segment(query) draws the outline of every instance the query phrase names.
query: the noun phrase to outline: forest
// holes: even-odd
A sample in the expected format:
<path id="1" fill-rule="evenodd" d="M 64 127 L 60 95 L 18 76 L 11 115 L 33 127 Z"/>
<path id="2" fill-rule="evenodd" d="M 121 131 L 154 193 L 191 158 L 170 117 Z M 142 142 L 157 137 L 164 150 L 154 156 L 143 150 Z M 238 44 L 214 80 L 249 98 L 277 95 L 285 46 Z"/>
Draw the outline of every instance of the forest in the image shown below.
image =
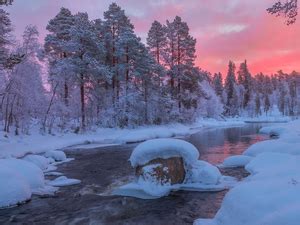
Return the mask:
<path id="1" fill-rule="evenodd" d="M 6 132 L 15 133 L 29 133 L 31 126 L 38 126 L 42 133 L 51 133 L 55 130 L 76 132 L 83 132 L 95 126 L 102 127 L 135 127 L 143 125 L 156 125 L 174 123 L 192 123 L 198 118 L 256 117 L 262 115 L 268 115 L 275 111 L 287 116 L 298 116 L 300 112 L 300 74 L 295 71 L 289 74 L 279 71 L 274 74 L 251 74 L 246 60 L 239 65 L 229 61 L 227 74 L 213 74 L 200 68 L 195 65 L 196 53 L 196 39 L 191 36 L 188 24 L 178 16 L 162 24 L 155 20 L 149 29 L 148 36 L 145 43 L 135 34 L 134 27 L 124 10 L 113 2 L 101 18 L 91 21 L 87 13 L 72 14 L 69 9 L 63 8 L 45 25 L 48 32 L 43 45 L 39 42 L 39 31 L 35 25 L 27 25 L 20 42 L 13 37 L 13 25 L 5 8 L 0 8 L 0 45 L 0 117 L 2 129 Z"/>

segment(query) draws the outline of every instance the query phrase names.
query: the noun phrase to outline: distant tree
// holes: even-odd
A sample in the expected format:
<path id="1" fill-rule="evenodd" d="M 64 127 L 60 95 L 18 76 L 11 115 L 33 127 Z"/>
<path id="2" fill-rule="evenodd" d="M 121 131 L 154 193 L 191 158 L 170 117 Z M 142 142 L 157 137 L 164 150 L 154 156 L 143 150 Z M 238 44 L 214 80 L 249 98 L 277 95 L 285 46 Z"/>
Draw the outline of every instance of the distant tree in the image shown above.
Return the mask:
<path id="1" fill-rule="evenodd" d="M 264 111 L 266 114 L 267 115 L 271 107 L 270 99 L 268 94 L 266 94 L 264 98 Z"/>
<path id="2" fill-rule="evenodd" d="M 224 102 L 223 95 L 224 91 L 223 82 L 222 74 L 220 73 L 215 73 L 212 80 L 212 85 L 214 89 L 217 96 L 219 96 L 220 99 L 222 103 Z"/>
<path id="3" fill-rule="evenodd" d="M 244 62 L 240 64 L 240 67 L 238 73 L 238 84 L 243 86 L 244 88 L 244 93 L 242 101 L 242 105 L 244 109 L 247 107 L 249 102 L 250 102 L 252 85 L 251 86 L 252 80 L 252 78 L 247 65 L 247 61 L 245 60 Z"/>
<path id="4" fill-rule="evenodd" d="M 255 101 L 255 115 L 257 116 L 261 115 L 261 100 L 259 94 L 256 94 Z"/>
<path id="5" fill-rule="evenodd" d="M 225 82 L 225 89 L 227 101 L 226 102 L 225 109 L 226 107 L 225 114 L 228 116 L 234 116 L 238 115 L 238 96 L 237 92 L 236 87 L 235 64 L 231 61 L 229 63 L 227 76 Z"/>
<path id="6" fill-rule="evenodd" d="M 14 0 L 0 0 L 0 5 L 11 5 L 13 1 Z"/>
<path id="7" fill-rule="evenodd" d="M 273 15 L 279 16 L 283 16 L 286 20 L 286 24 L 289 25 L 293 24 L 296 22 L 296 18 L 298 14 L 298 11 L 297 0 L 286 0 L 285 2 L 281 1 L 277 1 L 273 6 L 267 9 L 267 12 Z"/>

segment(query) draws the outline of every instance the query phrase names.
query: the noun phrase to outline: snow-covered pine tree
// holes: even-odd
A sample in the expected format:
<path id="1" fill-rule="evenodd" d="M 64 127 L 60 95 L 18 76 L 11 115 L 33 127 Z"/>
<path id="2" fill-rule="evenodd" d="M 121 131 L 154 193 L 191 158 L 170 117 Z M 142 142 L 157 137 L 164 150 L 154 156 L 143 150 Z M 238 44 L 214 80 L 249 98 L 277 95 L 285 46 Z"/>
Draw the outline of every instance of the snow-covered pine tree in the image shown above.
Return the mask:
<path id="1" fill-rule="evenodd" d="M 247 106 L 251 99 L 252 87 L 252 78 L 247 65 L 247 61 L 245 60 L 244 62 L 240 64 L 240 67 L 238 73 L 238 84 L 243 86 L 244 90 L 244 93 L 242 101 L 242 106 L 245 110 Z"/>
<path id="2" fill-rule="evenodd" d="M 9 50 L 8 48 L 11 43 L 11 38 L 12 26 L 11 21 L 7 12 L 0 8 L 0 67 L 6 67 L 7 60 L 9 57 Z"/>
<path id="3" fill-rule="evenodd" d="M 45 50 L 49 59 L 50 72 L 50 76 L 52 87 L 59 83 L 59 87 L 65 106 L 69 106 L 69 99 L 71 82 L 69 76 L 68 70 L 64 66 L 64 60 L 67 61 L 69 56 L 73 53 L 66 48 L 67 44 L 71 37 L 70 32 L 71 27 L 74 25 L 74 18 L 69 9 L 61 8 L 59 13 L 52 19 L 49 22 L 46 28 L 50 33 L 46 36 L 45 41 Z"/>
<path id="4" fill-rule="evenodd" d="M 134 27 L 131 23 L 129 19 L 125 14 L 124 10 L 122 10 L 120 6 L 119 7 L 116 3 L 112 3 L 109 8 L 104 14 L 104 21 L 103 23 L 105 31 L 105 47 L 107 50 L 106 60 L 108 65 L 109 65 L 112 76 L 112 101 L 114 105 L 120 96 L 120 88 L 119 65 L 120 60 L 118 56 L 122 55 L 116 45 L 120 38 L 123 32 L 133 32 Z"/>
<path id="5" fill-rule="evenodd" d="M 223 89 L 224 91 L 223 85 L 223 81 L 222 74 L 220 73 L 215 73 L 213 77 L 212 83 L 215 91 L 217 95 L 218 96 L 219 96 L 221 101 L 223 101 Z"/>
<path id="6" fill-rule="evenodd" d="M 166 34 L 166 27 L 157 21 L 154 21 L 152 24 L 150 29 L 148 33 L 147 40 L 147 44 L 151 54 L 155 58 L 157 63 L 162 65 L 163 63 L 162 61 L 167 41 Z"/>
<path id="7" fill-rule="evenodd" d="M 228 67 L 228 71 L 227 76 L 225 82 L 225 87 L 224 87 L 226 94 L 226 100 L 225 111 L 225 115 L 230 116 L 234 116 L 238 115 L 239 112 L 238 111 L 239 106 L 238 105 L 238 97 L 236 87 L 235 65 L 232 61 L 231 62 L 230 60 Z"/>
<path id="8" fill-rule="evenodd" d="M 178 106 L 178 111 L 181 111 L 182 104 L 183 99 L 187 99 L 187 96 L 183 96 L 189 93 L 189 89 L 193 86 L 195 79 L 191 76 L 195 75 L 194 70 L 195 50 L 196 40 L 190 35 L 189 30 L 187 23 L 182 21 L 182 19 L 178 16 L 176 16 L 173 22 L 167 21 L 167 43 L 168 45 L 166 54 L 164 59 L 169 69 L 170 83 L 171 93 L 173 94 L 173 98 L 176 99 Z"/>
<path id="9" fill-rule="evenodd" d="M 104 59 L 105 53 L 102 42 L 94 25 L 89 19 L 87 13 L 79 13 L 74 16 L 74 23 L 69 32 L 70 32 L 71 38 L 66 44 L 67 49 L 72 53 L 69 58 L 69 65 L 71 69 L 70 73 L 74 75 L 73 81 L 74 80 L 79 88 L 80 96 L 80 101 L 81 129 L 85 131 L 86 125 L 86 107 L 89 101 L 88 102 L 87 84 L 92 85 L 100 80 L 105 79 L 106 73 L 106 68 L 104 64 Z"/>

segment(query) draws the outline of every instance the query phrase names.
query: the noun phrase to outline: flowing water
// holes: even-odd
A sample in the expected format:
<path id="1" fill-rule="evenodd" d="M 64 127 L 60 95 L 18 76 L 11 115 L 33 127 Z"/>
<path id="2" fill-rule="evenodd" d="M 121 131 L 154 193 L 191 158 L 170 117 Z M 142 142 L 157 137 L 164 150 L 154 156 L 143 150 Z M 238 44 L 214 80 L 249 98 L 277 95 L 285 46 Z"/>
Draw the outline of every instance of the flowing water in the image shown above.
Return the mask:
<path id="1" fill-rule="evenodd" d="M 0 224 L 19 224 L 30 225 L 35 224 L 39 225 L 46 224 L 52 225 L 71 224 L 77 225 L 88 224 L 107 224 L 111 225 L 126 224 L 147 224 L 151 225 L 192 224 L 196 218 L 211 218 L 216 214 L 227 191 L 215 192 L 186 192 L 182 191 L 173 193 L 169 196 L 155 200 L 144 200 L 126 197 L 101 195 L 111 187 L 125 183 L 133 177 L 134 171 L 130 166 L 128 160 L 132 151 L 136 144 L 129 145 L 104 147 L 90 150 L 68 150 L 66 154 L 76 160 L 59 166 L 58 171 L 71 178 L 81 179 L 82 183 L 78 185 L 60 188 L 59 192 L 53 197 L 35 197 L 28 203 L 15 208 L 0 210 Z M 257 134 L 261 124 L 252 124 L 241 127 L 210 129 L 204 130 L 185 139 L 193 144 L 200 150 L 200 158 L 214 164 L 219 164 L 228 156 L 240 154 L 249 146 L 267 138 Z M 233 169 L 221 169 L 222 174 L 242 179 L 248 175 L 244 169 L 240 168 Z"/>

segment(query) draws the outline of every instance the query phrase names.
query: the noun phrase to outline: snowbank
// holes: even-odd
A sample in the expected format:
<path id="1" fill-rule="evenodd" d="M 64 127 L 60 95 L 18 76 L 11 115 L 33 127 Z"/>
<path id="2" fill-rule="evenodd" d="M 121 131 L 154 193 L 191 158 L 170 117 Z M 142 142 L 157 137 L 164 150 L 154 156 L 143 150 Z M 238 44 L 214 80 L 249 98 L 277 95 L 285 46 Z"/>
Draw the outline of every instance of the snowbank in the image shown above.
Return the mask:
<path id="1" fill-rule="evenodd" d="M 30 199 L 32 194 L 30 186 L 28 181 L 20 174 L 15 170 L 10 167 L 5 166 L 1 164 L 0 165 L 0 208 L 13 206 L 19 203 L 21 203 L 25 201 Z"/>
<path id="2" fill-rule="evenodd" d="M 0 208 L 7 207 L 11 207 L 24 202 L 31 199 L 32 194 L 41 195 L 46 195 L 53 194 L 57 191 L 57 187 L 61 186 L 72 185 L 80 183 L 80 181 L 75 179 L 68 179 L 65 177 L 60 177 L 52 181 L 46 181 L 44 175 L 43 171 L 47 174 L 46 172 L 51 169 L 56 168 L 52 165 L 59 163 L 50 158 L 46 158 L 40 155 L 31 155 L 33 154 L 25 156 L 23 159 L 15 159 L 11 158 L 7 159 L 0 159 Z M 55 151 L 50 154 L 50 156 L 58 160 L 63 160 L 65 155 L 63 152 Z M 53 172 L 47 175 L 61 175 L 60 173 L 55 173 Z"/>
<path id="3" fill-rule="evenodd" d="M 231 156 L 225 159 L 223 163 L 219 166 L 222 167 L 226 168 L 235 167 L 243 167 L 249 163 L 253 158 L 254 157 L 243 155 L 237 155 L 235 156 Z"/>
<path id="4" fill-rule="evenodd" d="M 176 139 L 156 139 L 152 140 L 146 141 L 136 147 L 133 151 L 129 160 L 134 168 L 139 165 L 144 165 L 154 159 L 159 158 L 165 159 L 173 157 L 182 157 L 186 164 L 189 165 L 194 163 L 198 160 L 199 156 L 199 152 L 196 147 L 189 143 L 185 141 Z"/>
<path id="5" fill-rule="evenodd" d="M 284 125 L 265 128 L 261 131 L 269 134 L 273 132 L 279 135 L 279 139 L 259 143 L 252 146 L 244 153 L 255 157 L 244 167 L 251 175 L 227 193 L 221 207 L 214 219 L 200 219 L 194 222 L 198 225 L 283 225 L 281 224 L 295 225 L 299 224 L 300 218 L 299 209 L 300 211 L 300 163 L 299 165 L 300 158 L 299 154 L 300 150 L 300 121 L 294 121 Z"/>

